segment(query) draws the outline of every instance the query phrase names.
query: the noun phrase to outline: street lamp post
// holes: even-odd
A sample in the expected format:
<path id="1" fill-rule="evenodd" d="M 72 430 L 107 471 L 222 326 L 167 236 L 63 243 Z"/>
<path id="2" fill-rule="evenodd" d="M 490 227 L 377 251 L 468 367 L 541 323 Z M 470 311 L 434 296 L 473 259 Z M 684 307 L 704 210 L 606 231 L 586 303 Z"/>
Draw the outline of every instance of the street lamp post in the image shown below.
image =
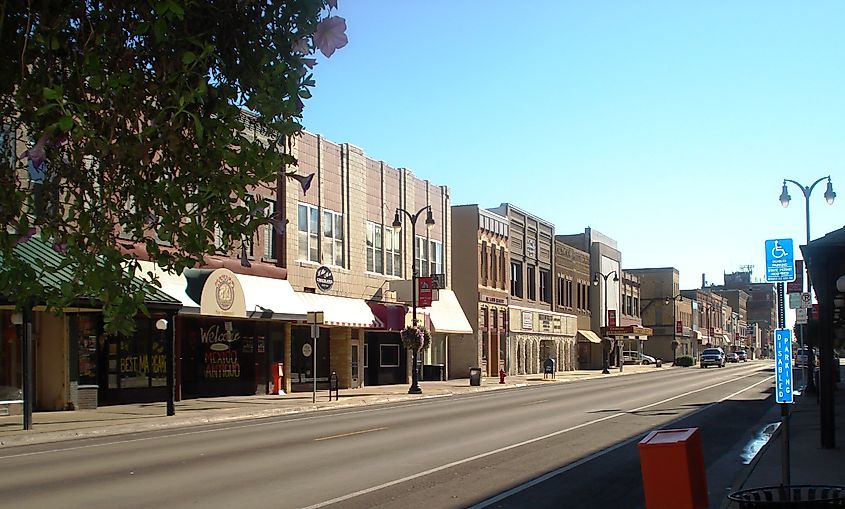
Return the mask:
<path id="1" fill-rule="evenodd" d="M 817 179 L 811 186 L 804 186 L 795 180 L 787 179 L 783 181 L 782 193 L 779 198 L 781 204 L 784 208 L 788 207 L 791 198 L 787 189 L 787 181 L 799 187 L 801 190 L 805 199 L 805 216 L 806 244 L 810 244 L 810 204 L 809 200 L 812 192 L 816 185 L 827 178 L 827 185 L 824 197 L 828 204 L 832 205 L 837 194 L 833 191 L 830 175 Z M 805 390 L 809 392 L 816 392 L 817 390 L 813 376 L 814 360 L 811 348 L 807 355 L 807 359 L 804 370 Z M 807 284 L 807 292 L 811 293 L 811 284 L 809 270 L 809 266 L 805 264 Z M 804 343 L 804 332 L 805 328 L 802 323 L 801 330 L 801 348 L 806 350 Z"/>
<path id="2" fill-rule="evenodd" d="M 165 340 L 164 336 L 169 324 L 167 319 L 162 318 L 155 321 L 155 326 L 160 335 L 160 339 L 164 341 L 165 345 L 166 371 L 167 398 L 166 405 L 166 415 L 171 416 L 175 415 L 174 391 L 174 363 L 173 334 Z M 171 316 L 171 322 L 173 321 Z"/>
<path id="3" fill-rule="evenodd" d="M 608 321 L 608 305 L 607 301 L 608 297 L 608 291 L 607 286 L 610 275 L 614 276 L 613 282 L 618 282 L 619 280 L 616 269 L 606 274 L 604 274 L 599 271 L 594 272 L 593 285 L 598 286 L 599 284 L 599 277 L 603 278 L 604 282 L 604 308 L 603 312 L 604 316 L 604 327 L 607 328 L 609 326 Z M 602 374 L 609 374 L 609 339 L 605 333 L 604 341 L 605 346 L 603 354 L 603 365 Z M 621 355 L 620 357 L 620 367 L 622 362 Z"/>
<path id="4" fill-rule="evenodd" d="M 400 211 L 410 220 L 412 227 L 412 316 L 412 321 L 413 327 L 417 328 L 417 281 L 418 273 L 416 261 L 416 221 L 422 212 L 426 210 L 426 216 L 425 223 L 428 229 L 433 227 L 435 223 L 430 205 L 423 207 L 413 214 L 401 208 L 396 209 L 394 220 L 392 225 L 395 231 L 401 230 L 402 224 L 400 217 Z M 421 394 L 422 390 L 418 382 L 418 371 L 417 367 L 418 359 L 418 348 L 412 349 L 412 383 L 409 389 L 409 394 Z"/>
<path id="5" fill-rule="evenodd" d="M 671 299 L 673 307 L 672 336 L 672 343 L 671 345 L 673 353 L 673 365 L 675 364 L 676 358 L 676 351 L 678 344 L 676 337 L 677 329 L 677 320 L 676 305 L 678 301 L 683 301 L 683 296 L 680 294 L 678 294 L 673 297 L 665 297 L 664 304 L 668 304 Z"/>

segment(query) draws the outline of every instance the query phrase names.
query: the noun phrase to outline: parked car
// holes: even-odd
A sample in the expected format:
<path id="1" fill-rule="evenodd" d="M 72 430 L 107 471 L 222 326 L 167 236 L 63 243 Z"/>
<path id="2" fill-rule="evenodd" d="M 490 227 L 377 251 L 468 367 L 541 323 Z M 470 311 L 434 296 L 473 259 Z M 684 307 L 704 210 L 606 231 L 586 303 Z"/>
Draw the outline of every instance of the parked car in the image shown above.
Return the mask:
<path id="1" fill-rule="evenodd" d="M 725 354 L 725 358 L 726 362 L 737 363 L 739 362 L 739 357 L 737 353 L 735 352 L 729 352 Z"/>
<path id="2" fill-rule="evenodd" d="M 747 352 L 743 350 L 737 350 L 736 353 L 738 357 L 739 361 L 745 362 L 749 361 L 748 360 Z"/>
<path id="3" fill-rule="evenodd" d="M 811 352 L 811 348 L 798 348 L 794 356 L 794 367 L 804 367 L 808 365 L 808 356 Z M 815 356 L 812 360 L 816 360 Z M 813 364 L 818 364 L 817 362 Z"/>
<path id="4" fill-rule="evenodd" d="M 626 364 L 640 364 L 647 365 L 656 363 L 656 358 L 636 351 L 623 351 L 623 362 Z"/>
<path id="5" fill-rule="evenodd" d="M 700 364 L 701 368 L 706 368 L 707 366 L 714 365 L 718 367 L 724 367 L 726 363 L 725 353 L 722 348 L 718 347 L 714 348 L 708 348 L 702 351 L 700 358 Z"/>

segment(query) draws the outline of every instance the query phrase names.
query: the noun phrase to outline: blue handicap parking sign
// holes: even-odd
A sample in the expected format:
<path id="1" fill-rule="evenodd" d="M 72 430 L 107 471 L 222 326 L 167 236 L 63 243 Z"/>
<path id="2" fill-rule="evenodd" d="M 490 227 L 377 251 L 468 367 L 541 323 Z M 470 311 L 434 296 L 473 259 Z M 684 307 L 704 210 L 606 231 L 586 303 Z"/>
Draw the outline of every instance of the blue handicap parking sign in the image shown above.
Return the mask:
<path id="1" fill-rule="evenodd" d="M 775 329 L 775 373 L 776 371 L 775 383 L 776 403 L 793 403 L 792 349 L 791 329 Z"/>
<path id="2" fill-rule="evenodd" d="M 790 282 L 795 280 L 795 268 L 793 247 L 793 243 L 792 239 L 774 239 L 765 241 L 766 259 L 766 282 Z"/>

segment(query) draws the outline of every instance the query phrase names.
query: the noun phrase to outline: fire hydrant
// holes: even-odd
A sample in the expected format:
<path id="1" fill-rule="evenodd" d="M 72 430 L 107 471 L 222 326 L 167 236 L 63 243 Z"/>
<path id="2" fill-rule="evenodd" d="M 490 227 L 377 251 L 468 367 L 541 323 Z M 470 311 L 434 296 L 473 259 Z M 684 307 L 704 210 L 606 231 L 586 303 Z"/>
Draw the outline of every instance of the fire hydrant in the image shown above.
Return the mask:
<path id="1" fill-rule="evenodd" d="M 499 374 L 500 381 L 498 382 L 501 384 L 506 384 L 505 379 L 507 375 L 505 371 L 502 369 L 500 369 Z"/>

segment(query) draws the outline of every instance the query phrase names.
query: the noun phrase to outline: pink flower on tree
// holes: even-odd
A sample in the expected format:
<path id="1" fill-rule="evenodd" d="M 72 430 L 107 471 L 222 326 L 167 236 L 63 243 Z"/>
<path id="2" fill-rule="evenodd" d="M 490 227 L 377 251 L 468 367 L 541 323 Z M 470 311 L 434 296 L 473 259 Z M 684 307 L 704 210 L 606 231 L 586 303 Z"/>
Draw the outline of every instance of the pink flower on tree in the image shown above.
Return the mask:
<path id="1" fill-rule="evenodd" d="M 337 0 L 327 0 L 327 4 L 330 9 L 337 9 Z"/>
<path id="2" fill-rule="evenodd" d="M 332 16 L 322 20 L 318 25 L 314 37 L 315 46 L 329 59 L 335 51 L 347 45 L 348 39 L 345 33 L 347 26 L 344 18 L 337 16 Z"/>

